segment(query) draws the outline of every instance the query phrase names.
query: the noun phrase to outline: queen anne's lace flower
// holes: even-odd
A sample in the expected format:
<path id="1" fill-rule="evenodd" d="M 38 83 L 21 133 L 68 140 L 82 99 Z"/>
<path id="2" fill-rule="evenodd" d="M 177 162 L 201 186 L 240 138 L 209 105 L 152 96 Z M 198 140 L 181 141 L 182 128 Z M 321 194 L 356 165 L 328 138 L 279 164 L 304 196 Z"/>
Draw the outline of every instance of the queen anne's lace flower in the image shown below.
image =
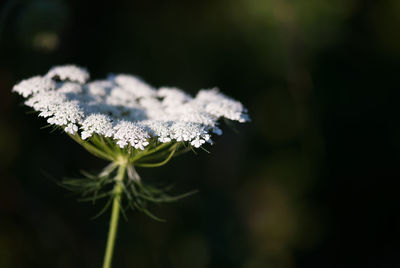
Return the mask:
<path id="1" fill-rule="evenodd" d="M 219 119 L 228 119 L 241 122 L 250 121 L 246 110 L 241 103 L 222 94 L 217 89 L 201 90 L 194 98 L 178 88 L 164 87 L 155 89 L 137 77 L 125 74 L 111 75 L 103 80 L 89 81 L 89 74 L 85 69 L 72 65 L 52 67 L 49 72 L 43 76 L 36 76 L 22 81 L 13 87 L 13 91 L 25 97 L 25 104 L 34 110 L 50 124 L 61 128 L 90 153 L 111 163 L 98 174 L 84 173 L 85 178 L 69 179 L 62 181 L 66 188 L 82 194 L 82 199 L 94 202 L 99 199 L 108 198 L 107 204 L 101 212 L 102 214 L 112 202 L 110 228 L 103 267 L 111 267 L 111 262 L 120 210 L 124 211 L 126 207 L 141 211 L 156 220 L 161 220 L 146 209 L 147 202 L 170 202 L 192 194 L 192 192 L 178 196 L 171 196 L 166 188 L 159 188 L 142 181 L 135 168 L 158 167 L 166 164 L 172 157 L 189 151 L 193 147 L 198 148 L 207 143 L 212 144 L 211 134 L 222 135 L 219 125 Z M 126 201 L 128 205 L 122 205 Z"/>
<path id="2" fill-rule="evenodd" d="M 84 140 L 89 138 L 95 134 L 113 139 L 122 148 L 129 145 L 137 149 L 143 150 L 153 137 L 162 143 L 174 141 L 181 142 L 187 142 L 197 148 L 207 142 L 212 143 L 210 133 L 221 135 L 222 131 L 218 127 L 218 120 L 224 118 L 240 122 L 249 121 L 247 111 L 240 102 L 234 100 L 220 93 L 218 89 L 202 90 L 194 98 L 179 89 L 163 87 L 157 90 L 147 84 L 135 76 L 127 75 L 110 75 L 107 79 L 88 82 L 89 74 L 85 69 L 71 65 L 53 67 L 45 76 L 37 76 L 21 81 L 12 90 L 26 98 L 25 104 L 39 112 L 39 116 L 47 118 L 49 124 L 60 126 L 67 132 L 74 135 L 78 134 Z"/>

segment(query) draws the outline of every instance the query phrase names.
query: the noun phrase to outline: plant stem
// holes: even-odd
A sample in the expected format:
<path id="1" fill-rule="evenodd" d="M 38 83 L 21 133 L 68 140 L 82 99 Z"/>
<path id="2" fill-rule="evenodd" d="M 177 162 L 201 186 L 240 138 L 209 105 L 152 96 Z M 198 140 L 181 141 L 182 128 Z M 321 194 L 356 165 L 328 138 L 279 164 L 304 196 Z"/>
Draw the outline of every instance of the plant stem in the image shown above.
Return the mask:
<path id="1" fill-rule="evenodd" d="M 121 204 L 121 197 L 123 189 L 123 181 L 127 166 L 126 167 L 126 163 L 121 163 L 123 164 L 119 164 L 118 171 L 117 175 L 115 179 L 114 193 L 112 210 L 111 214 L 109 231 L 106 249 L 105 255 L 104 257 L 103 268 L 111 268 L 111 265 L 114 248 L 115 243 L 118 224 L 120 211 L 121 207 L 120 202 Z"/>
<path id="2" fill-rule="evenodd" d="M 83 140 L 81 138 L 78 134 L 73 135 L 69 134 L 68 134 L 71 138 L 83 147 L 89 152 L 95 156 L 106 160 L 113 161 L 115 160 L 109 155 L 88 142 L 86 142 Z"/>
<path id="3" fill-rule="evenodd" d="M 131 160 L 129 161 L 134 162 L 139 159 L 143 157 L 144 157 L 148 156 L 165 148 L 169 146 L 171 146 L 171 142 L 167 143 L 164 143 L 154 148 L 149 150 L 145 149 L 145 150 L 138 153 L 134 156 L 129 159 Z"/>
<path id="4" fill-rule="evenodd" d="M 166 159 L 161 162 L 157 163 L 143 163 L 141 164 L 140 162 L 135 164 L 137 165 L 135 166 L 142 167 L 158 167 L 164 165 L 171 159 L 175 152 L 177 147 L 178 146 L 174 145 L 173 148 L 169 154 Z"/>

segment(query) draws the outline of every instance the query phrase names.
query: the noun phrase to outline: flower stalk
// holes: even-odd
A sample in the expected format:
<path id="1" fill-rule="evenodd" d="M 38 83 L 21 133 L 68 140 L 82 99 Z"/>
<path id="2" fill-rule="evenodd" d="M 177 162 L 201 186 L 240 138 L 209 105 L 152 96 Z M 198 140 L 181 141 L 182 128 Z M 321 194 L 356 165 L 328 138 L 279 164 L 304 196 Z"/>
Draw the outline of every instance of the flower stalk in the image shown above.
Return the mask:
<path id="1" fill-rule="evenodd" d="M 111 214 L 109 230 L 106 248 L 103 265 L 103 268 L 111 268 L 112 259 L 113 255 L 116 237 L 118 225 L 121 206 L 121 201 L 123 190 L 123 181 L 127 167 L 126 162 L 120 164 L 118 168 L 118 172 L 115 178 L 115 185 L 113 191 L 114 191 L 113 200 L 113 204 Z"/>

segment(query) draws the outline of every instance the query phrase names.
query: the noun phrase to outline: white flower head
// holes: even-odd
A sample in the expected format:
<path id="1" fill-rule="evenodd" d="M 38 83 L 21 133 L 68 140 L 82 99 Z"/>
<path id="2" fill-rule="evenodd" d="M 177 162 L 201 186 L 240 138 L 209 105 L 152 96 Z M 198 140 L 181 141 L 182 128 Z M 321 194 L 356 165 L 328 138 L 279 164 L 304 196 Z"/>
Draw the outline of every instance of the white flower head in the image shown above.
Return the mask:
<path id="1" fill-rule="evenodd" d="M 214 89 L 204 90 L 200 90 L 195 99 L 200 103 L 201 103 L 206 113 L 213 115 L 219 118 L 223 117 L 235 121 L 244 122 L 251 121 L 247 113 L 247 109 L 239 102 L 234 100 L 227 96 L 219 92 L 219 89 L 215 88 Z"/>
<path id="2" fill-rule="evenodd" d="M 66 65 L 62 66 L 57 66 L 50 69 L 50 71 L 45 76 L 53 79 L 58 77 L 61 81 L 65 81 L 67 80 L 80 83 L 80 84 L 84 84 L 89 78 L 89 74 L 86 69 L 72 65 Z"/>
<path id="3" fill-rule="evenodd" d="M 163 143 L 169 142 L 172 140 L 171 137 L 171 122 L 164 121 L 150 120 L 145 120 L 147 121 L 143 121 L 143 125 L 147 127 L 148 132 L 153 136 L 159 137 L 158 138 L 158 140 Z"/>
<path id="4" fill-rule="evenodd" d="M 167 107 L 171 107 L 172 108 L 183 104 L 189 101 L 193 98 L 192 97 L 181 90 L 177 88 L 161 87 L 158 91 L 158 96 L 162 98 L 162 104 Z"/>
<path id="5" fill-rule="evenodd" d="M 114 81 L 116 85 L 117 85 L 125 91 L 131 93 L 137 98 L 153 96 L 156 94 L 156 90 L 154 89 L 139 78 L 135 76 L 131 75 L 124 74 L 121 74 L 117 75 L 111 75 L 107 78 L 111 81 Z"/>
<path id="6" fill-rule="evenodd" d="M 138 149 L 144 150 L 144 147 L 150 143 L 146 140 L 151 137 L 150 136 L 143 126 L 139 123 L 135 123 L 127 121 L 120 121 L 114 128 L 115 132 L 114 137 L 117 141 L 117 143 L 122 149 L 129 144 L 135 148 Z"/>
<path id="7" fill-rule="evenodd" d="M 81 129 L 82 129 L 81 136 L 84 140 L 90 137 L 95 133 L 99 135 L 102 135 L 106 137 L 111 137 L 114 135 L 115 131 L 114 132 L 112 121 L 110 117 L 104 114 L 92 114 L 88 116 L 87 116 L 85 120 L 82 122 Z"/>
<path id="8" fill-rule="evenodd" d="M 56 82 L 46 77 L 36 76 L 33 77 L 25 80 L 24 80 L 17 84 L 13 87 L 12 91 L 16 92 L 26 98 L 31 95 L 34 94 L 44 91 L 48 91 L 54 89 L 56 85 Z"/>
<path id="9" fill-rule="evenodd" d="M 98 174 L 84 173 L 85 178 L 64 180 L 63 185 L 75 192 L 82 194 L 84 200 L 96 201 L 97 199 L 108 198 L 107 204 L 112 204 L 110 230 L 116 230 L 119 213 L 126 207 L 141 211 L 156 220 L 161 220 L 146 209 L 147 202 L 170 202 L 192 194 L 194 191 L 178 196 L 168 195 L 168 189 L 155 187 L 142 181 L 134 167 L 158 167 L 166 164 L 172 157 L 196 148 L 201 148 L 206 143 L 213 144 L 211 134 L 222 135 L 219 125 L 220 118 L 241 122 L 249 121 L 247 111 L 241 103 L 226 96 L 215 89 L 200 91 L 194 98 L 178 88 L 164 87 L 158 89 L 154 88 L 135 76 L 123 74 L 109 76 L 103 80 L 89 81 L 89 73 L 83 68 L 72 65 L 52 67 L 46 75 L 33 77 L 20 82 L 11 89 L 25 98 L 25 104 L 34 110 L 50 124 L 63 130 L 90 153 L 111 163 Z M 104 267 L 110 267 L 112 250 L 115 239 L 115 232 L 109 231 Z M 122 204 L 126 199 L 127 205 Z"/>
<path id="10" fill-rule="evenodd" d="M 207 142 L 212 143 L 211 134 L 223 134 L 218 125 L 221 118 L 242 122 L 250 121 L 246 110 L 242 104 L 220 93 L 217 89 L 201 90 L 194 98 L 178 88 L 161 87 L 160 89 L 155 89 L 137 77 L 125 74 L 111 75 L 105 80 L 88 81 L 89 73 L 83 68 L 72 65 L 66 65 L 52 68 L 45 76 L 36 76 L 22 81 L 13 87 L 13 91 L 26 98 L 25 104 L 39 112 L 39 116 L 47 118 L 49 124 L 60 126 L 69 134 L 77 135 L 84 140 L 90 139 L 94 134 L 108 138 L 116 143 L 120 148 L 131 147 L 141 151 L 154 140 L 161 143 L 184 142 L 198 148 Z"/>

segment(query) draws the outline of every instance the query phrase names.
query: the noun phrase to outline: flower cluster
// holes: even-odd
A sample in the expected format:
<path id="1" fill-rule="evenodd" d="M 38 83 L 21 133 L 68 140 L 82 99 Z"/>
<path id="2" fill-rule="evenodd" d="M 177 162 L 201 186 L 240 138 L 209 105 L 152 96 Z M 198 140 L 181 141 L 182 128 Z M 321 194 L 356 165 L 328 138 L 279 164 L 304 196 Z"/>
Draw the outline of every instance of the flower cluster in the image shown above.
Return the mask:
<path id="1" fill-rule="evenodd" d="M 88 139 L 96 134 L 115 140 L 119 147 L 123 148 L 129 145 L 137 149 L 143 150 L 149 143 L 149 139 L 154 138 L 163 143 L 174 141 L 181 142 L 187 142 L 197 148 L 207 142 L 211 143 L 211 133 L 222 134 L 218 126 L 219 119 L 224 118 L 240 122 L 249 121 L 247 111 L 240 102 L 234 100 L 224 95 L 217 89 L 200 90 L 194 98 L 180 89 L 164 87 L 156 89 L 135 76 L 123 74 L 109 76 L 104 80 L 89 81 L 89 74 L 85 69 L 72 65 L 66 65 L 52 68 L 46 75 L 33 77 L 22 81 L 13 87 L 13 91 L 26 98 L 25 104 L 39 112 L 39 116 L 47 118 L 49 124 L 62 127 L 67 133 L 80 136 L 83 140 Z"/>

